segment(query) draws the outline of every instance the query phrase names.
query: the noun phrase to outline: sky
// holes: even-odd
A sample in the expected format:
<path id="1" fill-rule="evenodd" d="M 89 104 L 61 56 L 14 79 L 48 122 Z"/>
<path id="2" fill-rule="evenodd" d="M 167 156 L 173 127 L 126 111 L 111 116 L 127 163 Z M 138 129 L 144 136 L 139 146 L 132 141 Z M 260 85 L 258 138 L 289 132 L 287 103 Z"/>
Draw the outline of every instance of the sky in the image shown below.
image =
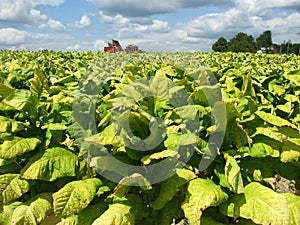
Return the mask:
<path id="1" fill-rule="evenodd" d="M 266 30 L 271 30 L 273 42 L 279 44 L 289 40 L 295 43 L 300 43 L 300 0 L 0 0 L 0 49 L 25 50 L 36 50 L 47 49 L 65 51 L 103 51 L 103 47 L 107 45 L 108 39 L 117 39 L 124 48 L 131 43 L 148 52 L 153 51 L 212 51 L 211 47 L 218 38 L 224 37 L 228 40 L 232 38 L 239 32 L 244 32 L 256 38 Z"/>

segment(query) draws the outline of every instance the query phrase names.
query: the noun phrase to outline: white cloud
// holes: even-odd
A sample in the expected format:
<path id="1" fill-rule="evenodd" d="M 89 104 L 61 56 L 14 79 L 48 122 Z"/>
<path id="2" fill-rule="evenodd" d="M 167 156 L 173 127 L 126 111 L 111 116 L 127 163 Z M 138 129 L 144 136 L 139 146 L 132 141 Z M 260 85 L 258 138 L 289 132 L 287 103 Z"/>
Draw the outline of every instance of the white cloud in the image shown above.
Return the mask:
<path id="1" fill-rule="evenodd" d="M 153 20 L 153 24 L 150 25 L 148 29 L 150 31 L 163 33 L 161 32 L 169 32 L 170 30 L 170 26 L 169 28 L 168 22 L 167 22 L 160 20 Z"/>
<path id="2" fill-rule="evenodd" d="M 205 38 L 213 38 L 221 35 L 224 36 L 228 36 L 235 33 L 242 31 L 249 28 L 249 22 L 246 18 L 246 22 L 241 10 L 233 8 L 223 13 L 206 14 L 202 16 L 195 18 L 190 21 L 183 23 L 179 23 L 176 25 L 178 29 L 185 30 L 188 36 L 192 37 Z"/>
<path id="3" fill-rule="evenodd" d="M 95 51 L 102 51 L 105 45 L 106 45 L 104 41 L 99 39 L 100 40 L 96 40 L 94 44 L 93 49 Z"/>
<path id="4" fill-rule="evenodd" d="M 110 15 L 106 15 L 104 12 L 100 11 L 99 14 L 101 18 L 104 22 L 112 25 L 116 27 L 122 27 L 128 25 L 128 24 L 130 21 L 129 19 L 120 14 L 115 15 L 111 16 Z"/>
<path id="5" fill-rule="evenodd" d="M 0 21 L 19 24 L 36 24 L 40 21 L 44 21 L 47 17 L 45 14 L 41 14 L 41 12 L 37 10 L 34 9 L 35 3 L 34 5 L 34 1 L 25 0 L 21 1 L 17 0 L 1 0 L 0 3 Z"/>
<path id="6" fill-rule="evenodd" d="M 182 0 L 163 0 L 165 1 L 157 0 L 148 1 L 132 0 L 86 0 L 90 2 L 94 2 L 97 5 L 98 9 L 108 15 L 113 14 L 119 14 L 123 15 L 127 17 L 142 17 L 159 14 L 173 13 L 181 9 L 188 8 L 198 8 L 204 6 L 210 6 L 212 5 L 220 7 L 227 7 L 233 5 L 233 0 L 209 0 L 211 1 L 203 0 L 188 0 L 190 1 Z"/>
<path id="7" fill-rule="evenodd" d="M 1 29 L 0 30 L 0 43 L 8 45 L 14 45 L 18 44 L 25 43 L 29 36 L 28 32 L 22 31 L 12 28 L 3 28 Z"/>
<path id="8" fill-rule="evenodd" d="M 80 20 L 81 21 L 75 21 L 74 25 L 76 26 L 74 27 L 80 28 L 84 28 L 89 27 L 91 23 L 91 19 L 86 15 L 83 15 Z"/>
<path id="9" fill-rule="evenodd" d="M 77 44 L 69 46 L 67 48 L 68 51 L 76 51 L 80 50 L 81 46 L 80 44 Z"/>
<path id="10" fill-rule="evenodd" d="M 48 22 L 48 25 L 52 30 L 57 31 L 61 31 L 66 29 L 66 27 L 62 24 L 61 23 L 61 22 L 57 20 L 53 20 L 51 17 Z"/>
<path id="11" fill-rule="evenodd" d="M 47 19 L 47 15 L 43 14 L 42 13 L 42 12 L 34 8 L 38 5 L 45 5 L 58 6 L 64 3 L 64 0 L 1 0 L 0 3 L 0 21 L 10 23 L 8 24 L 23 25 L 25 26 L 30 25 L 34 25 L 39 23 L 42 22 Z"/>

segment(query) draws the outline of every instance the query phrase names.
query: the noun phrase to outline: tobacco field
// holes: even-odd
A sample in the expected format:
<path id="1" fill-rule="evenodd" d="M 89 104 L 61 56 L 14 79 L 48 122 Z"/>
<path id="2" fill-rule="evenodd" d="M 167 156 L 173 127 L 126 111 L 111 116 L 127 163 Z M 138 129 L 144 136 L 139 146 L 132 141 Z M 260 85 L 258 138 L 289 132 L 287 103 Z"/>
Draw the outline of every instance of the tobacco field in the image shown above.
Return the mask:
<path id="1" fill-rule="evenodd" d="M 245 225 L 257 224 L 268 225 L 300 225 L 300 57 L 295 55 L 276 55 L 241 53 L 172 53 L 106 54 L 102 52 L 16 51 L 0 50 L 0 224 L 11 225 L 57 224 L 62 225 L 224 225 L 232 224 Z"/>

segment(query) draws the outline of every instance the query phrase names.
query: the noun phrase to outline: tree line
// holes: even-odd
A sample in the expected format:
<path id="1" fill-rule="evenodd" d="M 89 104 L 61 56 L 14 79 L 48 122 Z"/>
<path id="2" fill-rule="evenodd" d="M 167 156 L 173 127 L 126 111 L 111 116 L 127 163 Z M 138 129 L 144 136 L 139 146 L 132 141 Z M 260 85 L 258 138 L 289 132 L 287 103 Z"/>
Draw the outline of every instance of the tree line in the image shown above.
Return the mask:
<path id="1" fill-rule="evenodd" d="M 246 33 L 241 32 L 236 34 L 232 39 L 228 40 L 224 37 L 220 37 L 212 46 L 212 50 L 216 52 L 255 52 L 267 53 L 290 54 L 300 54 L 300 43 L 293 43 L 290 41 L 285 41 L 281 44 L 277 44 L 273 43 L 272 38 L 272 34 L 270 30 L 268 30 L 263 32 L 260 36 L 255 39 L 254 40 L 253 36 Z"/>

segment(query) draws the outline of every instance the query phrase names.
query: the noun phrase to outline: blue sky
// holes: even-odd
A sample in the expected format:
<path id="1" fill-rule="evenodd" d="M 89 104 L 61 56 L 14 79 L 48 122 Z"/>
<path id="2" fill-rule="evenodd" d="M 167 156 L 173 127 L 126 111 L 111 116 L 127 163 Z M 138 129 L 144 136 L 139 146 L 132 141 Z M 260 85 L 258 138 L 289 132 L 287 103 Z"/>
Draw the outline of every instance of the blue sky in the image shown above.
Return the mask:
<path id="1" fill-rule="evenodd" d="M 0 0 L 0 49 L 20 49 L 31 50 L 48 49 L 68 51 L 98 51 L 103 49 L 109 39 L 113 38 L 119 40 L 122 46 L 125 47 L 130 44 L 134 44 L 147 51 L 211 51 L 212 44 L 221 36 L 229 39 L 239 32 L 244 32 L 250 34 L 255 38 L 265 30 L 272 30 L 273 42 L 280 43 L 290 40 L 295 43 L 300 41 L 300 14 L 300 0 L 181 0 L 97 0 Z"/>

